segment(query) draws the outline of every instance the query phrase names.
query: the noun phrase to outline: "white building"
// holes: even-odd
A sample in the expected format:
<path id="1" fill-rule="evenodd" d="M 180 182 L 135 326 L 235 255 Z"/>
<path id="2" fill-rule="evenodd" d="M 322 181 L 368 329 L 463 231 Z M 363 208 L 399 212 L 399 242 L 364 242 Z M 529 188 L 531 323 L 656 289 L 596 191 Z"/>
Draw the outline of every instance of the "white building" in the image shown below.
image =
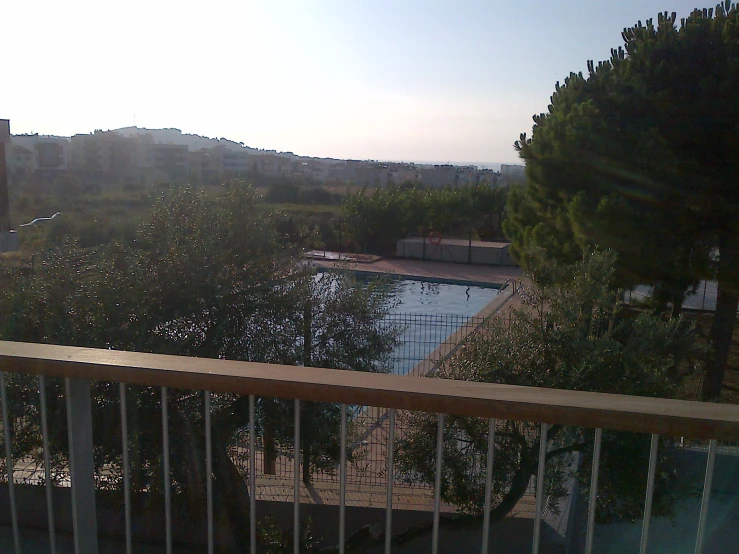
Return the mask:
<path id="1" fill-rule="evenodd" d="M 16 162 L 21 164 L 27 169 L 45 171 L 65 171 L 69 169 L 70 157 L 70 142 L 68 138 L 35 134 L 31 135 L 14 135 L 11 140 L 12 147 L 18 147 L 23 150 L 17 149 L 17 155 L 24 160 L 8 160 L 9 164 Z M 26 151 L 31 151 L 34 163 L 28 164 L 27 155 Z"/>
<path id="2" fill-rule="evenodd" d="M 509 185 L 515 183 L 521 183 L 525 182 L 525 166 L 519 165 L 501 164 L 501 179 L 504 184 Z"/>

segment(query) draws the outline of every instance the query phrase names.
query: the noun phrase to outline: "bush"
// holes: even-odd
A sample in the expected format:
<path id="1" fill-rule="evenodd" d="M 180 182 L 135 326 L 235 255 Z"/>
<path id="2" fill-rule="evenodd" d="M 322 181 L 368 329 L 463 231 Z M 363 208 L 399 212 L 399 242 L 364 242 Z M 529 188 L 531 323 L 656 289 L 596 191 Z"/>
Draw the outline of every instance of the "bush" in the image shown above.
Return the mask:
<path id="1" fill-rule="evenodd" d="M 306 186 L 299 186 L 290 182 L 279 182 L 270 184 L 264 198 L 266 202 L 274 204 L 294 204 L 317 205 L 337 205 L 341 203 L 342 199 L 341 195 L 332 193 L 328 190 L 322 187 Z"/>
<path id="2" fill-rule="evenodd" d="M 543 260 L 534 276 L 539 283 L 528 295 L 532 300 L 528 308 L 510 311 L 509 321 L 492 317 L 441 368 L 434 377 L 522 386 L 539 387 L 668 398 L 676 395 L 679 376 L 676 369 L 696 347 L 696 335 L 692 327 L 679 320 L 666 321 L 650 314 L 632 318 L 620 313 L 617 293 L 608 288 L 613 276 L 613 256 L 595 253 L 576 265 L 562 266 Z M 651 438 L 645 434 L 605 431 L 603 439 L 597 513 L 599 521 L 635 520 L 642 517 Z M 479 419 L 449 416 L 445 424 L 445 461 L 441 497 L 467 513 L 480 514 L 485 496 L 485 473 L 479 471 L 487 462 L 487 422 Z M 530 479 L 536 475 L 539 446 L 539 424 L 501 420 L 496 431 L 492 519 L 505 517 L 525 492 Z M 557 501 L 568 493 L 564 486 L 570 454 L 582 452 L 581 485 L 588 490 L 594 435 L 592 430 L 552 425 L 547 435 L 546 495 L 548 508 L 556 509 Z M 435 432 L 438 420 L 434 414 L 413 413 L 400 415 L 409 423 L 409 430 L 399 442 L 398 465 L 416 481 L 433 484 L 435 476 Z M 668 515 L 681 490 L 676 484 L 674 464 L 669 457 L 669 448 L 661 448 L 654 496 L 653 515 Z M 670 438 L 662 437 L 664 447 Z"/>
<path id="3" fill-rule="evenodd" d="M 269 187 L 265 196 L 265 201 L 269 203 L 297 203 L 300 195 L 300 188 L 296 185 L 291 183 L 283 182 L 281 183 L 272 183 Z"/>

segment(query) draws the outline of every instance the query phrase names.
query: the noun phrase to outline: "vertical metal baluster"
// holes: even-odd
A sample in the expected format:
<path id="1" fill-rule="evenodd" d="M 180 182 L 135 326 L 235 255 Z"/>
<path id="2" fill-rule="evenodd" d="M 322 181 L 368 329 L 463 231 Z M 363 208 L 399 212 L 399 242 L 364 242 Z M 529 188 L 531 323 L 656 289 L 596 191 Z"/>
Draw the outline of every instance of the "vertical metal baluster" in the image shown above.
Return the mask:
<path id="1" fill-rule="evenodd" d="M 346 404 L 341 404 L 341 420 L 340 443 L 340 501 L 339 524 L 339 554 L 344 554 L 345 550 L 345 518 L 346 496 L 346 472 L 347 454 L 346 450 L 347 434 L 347 421 Z"/>
<path id="2" fill-rule="evenodd" d="M 395 424 L 395 409 L 388 409 L 389 416 L 388 421 L 388 436 L 387 485 L 386 513 L 385 530 L 385 553 L 390 554 L 391 550 L 392 534 L 392 515 L 394 468 L 394 446 Z"/>
<path id="3" fill-rule="evenodd" d="M 168 407 L 168 400 L 167 387 L 161 387 L 162 421 L 163 443 L 163 476 L 164 482 L 165 504 L 166 550 L 167 554 L 172 554 L 172 537 L 171 504 L 170 462 L 169 449 Z"/>
<path id="4" fill-rule="evenodd" d="M 483 527 L 482 546 L 481 550 L 482 554 L 487 554 L 488 550 L 490 516 L 492 497 L 492 484 L 494 456 L 495 428 L 496 421 L 493 419 L 489 419 L 488 432 L 488 444 L 487 457 L 485 493 L 484 516 Z"/>
<path id="5" fill-rule="evenodd" d="M 543 502 L 546 460 L 547 440 L 548 425 L 542 422 L 541 426 L 540 441 L 539 458 L 537 475 L 534 532 L 532 550 L 532 554 L 538 554 L 540 542 L 540 532 L 543 507 Z"/>
<path id="6" fill-rule="evenodd" d="M 214 554 L 214 538 L 213 515 L 213 496 L 212 473 L 212 442 L 211 409 L 211 395 L 210 391 L 204 391 L 204 398 L 205 420 L 204 422 L 205 430 L 206 478 L 207 510 L 207 526 L 208 548 L 208 554 Z"/>
<path id="7" fill-rule="evenodd" d="M 708 457 L 702 497 L 701 508 L 695 550 L 695 554 L 701 554 L 703 546 L 705 531 L 711 491 L 717 445 L 717 441 L 713 438 L 709 443 Z"/>
<path id="8" fill-rule="evenodd" d="M 437 442 L 436 465 L 434 504 L 433 526 L 432 539 L 432 554 L 437 554 L 438 550 L 439 523 L 440 517 L 440 502 L 441 488 L 442 466 L 444 431 L 445 414 L 438 414 Z"/>
<path id="9" fill-rule="evenodd" d="M 295 409 L 294 420 L 295 429 L 294 442 L 294 537 L 293 546 L 294 554 L 299 554 L 300 544 L 300 525 L 299 516 L 300 504 L 299 500 L 300 490 L 300 400 L 295 398 L 294 411 Z"/>
<path id="10" fill-rule="evenodd" d="M 56 554 L 55 527 L 50 466 L 49 445 L 48 439 L 49 435 L 48 428 L 48 414 L 46 398 L 46 387 L 44 375 L 39 375 L 40 410 L 44 466 L 45 486 L 50 547 L 51 554 Z"/>
<path id="11" fill-rule="evenodd" d="M 256 439 L 255 416 L 255 397 L 251 394 L 249 397 L 249 455 L 250 459 L 249 474 L 250 500 L 250 548 L 251 554 L 256 554 L 256 462 L 255 449 Z"/>
<path id="12" fill-rule="evenodd" d="M 16 554 L 21 554 L 20 539 L 20 534 L 18 525 L 16 501 L 15 497 L 13 463 L 12 456 L 9 417 L 9 410 L 5 380 L 5 373 L 0 371 L 0 395 L 2 402 L 2 413 L 4 432 L 5 452 L 9 491 L 9 495 L 14 542 L 14 546 Z"/>
<path id="13" fill-rule="evenodd" d="M 598 427 L 595 431 L 595 437 L 593 458 L 592 463 L 591 478 L 588 513 L 586 540 L 586 554 L 591 554 L 593 545 L 594 518 L 597 505 L 597 493 L 602 436 L 602 429 Z"/>
<path id="14" fill-rule="evenodd" d="M 646 554 L 647 550 L 649 530 L 653 497 L 659 439 L 659 435 L 653 433 L 651 437 L 651 442 L 649 466 L 647 487 L 644 512 L 644 516 L 640 547 L 640 554 Z"/>
<path id="15" fill-rule="evenodd" d="M 126 550 L 126 554 L 132 554 L 132 533 L 130 479 L 129 454 L 128 437 L 127 412 L 127 406 L 126 383 L 120 383 L 119 386 L 122 446 L 123 481 L 124 495 Z"/>
<path id="16" fill-rule="evenodd" d="M 93 430 L 92 425 L 92 402 L 91 381 L 77 378 L 65 378 L 65 398 L 68 426 L 69 464 L 72 501 L 72 516 L 75 552 L 79 553 L 98 552 L 97 521 L 95 488 Z"/>

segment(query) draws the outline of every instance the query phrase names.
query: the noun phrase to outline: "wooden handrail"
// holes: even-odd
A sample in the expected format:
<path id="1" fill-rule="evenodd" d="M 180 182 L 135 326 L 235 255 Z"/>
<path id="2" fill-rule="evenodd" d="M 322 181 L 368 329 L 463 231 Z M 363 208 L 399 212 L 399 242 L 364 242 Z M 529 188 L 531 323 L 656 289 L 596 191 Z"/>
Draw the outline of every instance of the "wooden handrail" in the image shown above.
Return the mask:
<path id="1" fill-rule="evenodd" d="M 664 435 L 739 441 L 739 406 L 653 398 L 425 378 L 303 367 L 38 344 L 0 341 L 0 370 L 4 371 L 187 389 L 363 405 L 460 415 L 631 431 Z"/>

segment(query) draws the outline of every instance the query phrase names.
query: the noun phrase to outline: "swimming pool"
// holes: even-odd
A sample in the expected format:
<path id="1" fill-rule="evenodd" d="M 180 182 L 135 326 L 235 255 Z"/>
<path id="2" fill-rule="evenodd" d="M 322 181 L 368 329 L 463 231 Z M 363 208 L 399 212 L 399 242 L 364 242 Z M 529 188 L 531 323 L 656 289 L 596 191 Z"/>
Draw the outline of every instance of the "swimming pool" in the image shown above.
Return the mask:
<path id="1" fill-rule="evenodd" d="M 388 324 L 397 326 L 401 331 L 398 345 L 390 356 L 391 367 L 387 368 L 393 373 L 404 375 L 411 371 L 417 364 L 426 358 L 445 340 L 496 297 L 500 290 L 496 288 L 428 282 L 418 280 L 402 279 L 398 284 L 396 295 L 397 304 L 385 319 Z"/>
<path id="2" fill-rule="evenodd" d="M 440 283 L 408 279 L 400 279 L 396 296 L 398 304 L 392 311 L 395 313 L 432 314 L 452 314 L 462 316 L 472 316 L 477 313 L 498 295 L 499 291 L 497 288 Z"/>
<path id="3" fill-rule="evenodd" d="M 494 285 L 482 286 L 441 282 L 374 274 L 359 271 L 355 273 L 360 283 L 367 283 L 371 280 L 378 277 L 390 279 L 395 287 L 394 304 L 389 313 L 383 320 L 385 324 L 393 326 L 399 330 L 398 345 L 383 363 L 384 369 L 389 372 L 404 375 L 408 373 L 420 362 L 425 359 L 450 336 L 467 323 L 499 294 L 499 289 Z M 321 279 L 320 269 L 315 279 Z"/>

